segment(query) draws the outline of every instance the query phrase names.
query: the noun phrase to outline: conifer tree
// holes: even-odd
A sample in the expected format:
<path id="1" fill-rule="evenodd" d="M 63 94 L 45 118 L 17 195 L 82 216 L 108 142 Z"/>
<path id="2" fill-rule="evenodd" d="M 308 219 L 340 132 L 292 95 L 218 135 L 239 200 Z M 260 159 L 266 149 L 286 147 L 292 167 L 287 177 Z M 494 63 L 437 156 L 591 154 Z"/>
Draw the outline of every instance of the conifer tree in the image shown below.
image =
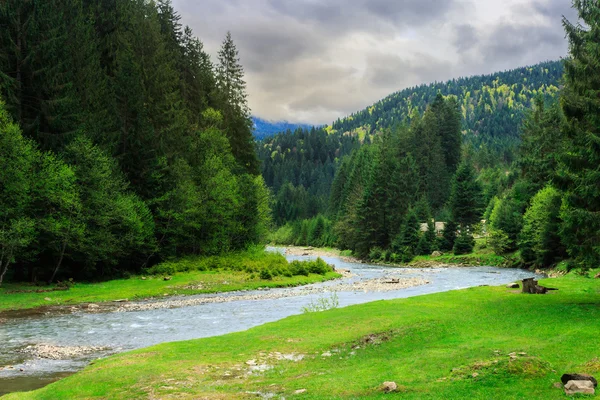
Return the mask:
<path id="1" fill-rule="evenodd" d="M 247 102 L 246 86 L 243 69 L 240 63 L 239 53 L 234 43 L 230 32 L 228 32 L 219 51 L 216 79 L 218 89 L 223 102 L 224 112 L 225 131 L 229 139 L 232 151 L 236 159 L 245 172 L 257 175 L 259 166 L 255 151 L 252 133 L 252 122 L 250 118 L 250 112 Z"/>
<path id="2" fill-rule="evenodd" d="M 574 0 L 573 5 L 578 13 L 581 23 L 574 24 L 565 19 L 563 21 L 569 43 L 570 58 L 565 60 L 565 86 L 560 100 L 566 118 L 565 133 L 571 144 L 561 160 L 562 166 L 559 171 L 561 186 L 566 192 L 565 202 L 561 216 L 564 221 L 562 238 L 567 247 L 569 254 L 587 268 L 600 264 L 600 209 L 599 174 L 598 167 L 600 163 L 600 4 L 593 0 Z"/>

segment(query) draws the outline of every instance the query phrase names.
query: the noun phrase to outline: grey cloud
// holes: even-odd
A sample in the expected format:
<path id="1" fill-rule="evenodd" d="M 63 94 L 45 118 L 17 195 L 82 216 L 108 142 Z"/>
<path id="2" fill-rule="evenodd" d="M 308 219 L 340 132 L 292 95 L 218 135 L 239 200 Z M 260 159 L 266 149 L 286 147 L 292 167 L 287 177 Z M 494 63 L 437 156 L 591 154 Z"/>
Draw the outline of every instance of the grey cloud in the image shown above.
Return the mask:
<path id="1" fill-rule="evenodd" d="M 474 74 L 487 73 L 565 56 L 568 50 L 560 20 L 563 14 L 572 21 L 576 18 L 568 0 L 523 0 L 511 2 L 503 0 L 204 0 L 173 0 L 175 8 L 181 12 L 182 22 L 191 26 L 214 58 L 226 31 L 231 31 L 245 69 L 250 105 L 256 115 L 270 119 L 282 119 L 314 123 L 327 123 L 358 110 L 397 90 L 410 86 Z M 477 13 L 487 9 L 488 5 L 504 11 L 503 19 L 488 15 L 483 23 Z"/>
<path id="2" fill-rule="evenodd" d="M 475 27 L 471 25 L 458 25 L 455 29 L 456 36 L 454 40 L 454 44 L 460 54 L 468 51 L 475 47 L 479 40 L 479 34 Z"/>

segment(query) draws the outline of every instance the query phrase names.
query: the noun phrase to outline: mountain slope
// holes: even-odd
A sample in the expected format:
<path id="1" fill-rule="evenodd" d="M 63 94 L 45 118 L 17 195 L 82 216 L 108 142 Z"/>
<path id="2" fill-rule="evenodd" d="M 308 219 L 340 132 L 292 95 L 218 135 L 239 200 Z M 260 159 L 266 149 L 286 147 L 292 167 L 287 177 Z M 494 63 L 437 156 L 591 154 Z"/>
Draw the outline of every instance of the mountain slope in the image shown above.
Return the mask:
<path id="1" fill-rule="evenodd" d="M 526 110 L 531 108 L 534 99 L 538 94 L 550 99 L 558 93 L 563 70 L 562 61 L 552 61 L 498 73 L 457 79 L 410 88 L 392 94 L 369 107 L 337 121 L 327 128 L 329 132 L 339 131 L 353 133 L 363 136 L 405 122 L 410 122 L 411 115 L 416 111 L 422 114 L 426 108 L 435 98 L 437 94 L 456 96 L 462 116 L 463 134 L 477 147 L 484 143 L 499 152 L 518 139 L 520 125 Z"/>

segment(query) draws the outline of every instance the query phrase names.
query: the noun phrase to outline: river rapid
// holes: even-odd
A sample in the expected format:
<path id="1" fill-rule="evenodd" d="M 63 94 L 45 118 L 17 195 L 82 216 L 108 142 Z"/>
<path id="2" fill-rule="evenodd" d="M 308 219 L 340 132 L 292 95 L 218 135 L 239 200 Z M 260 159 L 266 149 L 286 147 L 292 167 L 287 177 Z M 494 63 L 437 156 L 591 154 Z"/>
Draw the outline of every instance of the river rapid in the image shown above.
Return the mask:
<path id="1" fill-rule="evenodd" d="M 331 300 L 334 292 L 340 307 L 374 301 L 408 297 L 484 285 L 499 285 L 535 276 L 530 271 L 489 267 L 447 267 L 420 269 L 397 268 L 344 261 L 338 257 L 322 257 L 326 262 L 349 272 L 341 279 L 297 288 L 273 289 L 266 291 L 251 291 L 211 295 L 202 295 L 128 304 L 124 307 L 93 313 L 81 311 L 48 315 L 24 312 L 0 323 L 0 395 L 12 392 L 36 389 L 80 370 L 92 360 L 112 354 L 161 343 L 207 337 L 239 331 L 301 313 L 304 308 L 324 298 Z M 64 351 L 55 357 L 42 352 L 48 346 L 57 346 Z M 285 255 L 290 260 L 303 260 L 315 257 Z M 285 251 L 273 247 L 272 251 Z M 71 353 L 70 349 L 82 349 Z"/>

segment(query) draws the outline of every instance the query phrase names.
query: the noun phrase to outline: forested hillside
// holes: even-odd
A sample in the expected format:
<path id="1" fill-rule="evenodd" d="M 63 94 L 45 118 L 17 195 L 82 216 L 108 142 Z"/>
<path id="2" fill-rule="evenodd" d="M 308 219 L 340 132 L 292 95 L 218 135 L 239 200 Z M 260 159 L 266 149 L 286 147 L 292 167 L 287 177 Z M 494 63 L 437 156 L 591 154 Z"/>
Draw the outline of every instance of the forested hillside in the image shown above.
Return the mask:
<path id="1" fill-rule="evenodd" d="M 511 162 L 514 158 L 514 151 L 519 135 L 519 128 L 526 111 L 532 107 L 535 97 L 541 95 L 547 100 L 556 96 L 559 91 L 563 68 L 560 60 L 488 75 L 462 78 L 405 89 L 395 93 L 367 108 L 335 122 L 328 128 L 329 132 L 350 132 L 362 136 L 375 133 L 399 124 L 409 124 L 416 110 L 421 116 L 428 105 L 432 103 L 439 92 L 445 96 L 456 96 L 462 120 L 462 131 L 466 141 L 481 151 L 479 162 L 487 166 L 500 162 Z"/>
<path id="2" fill-rule="evenodd" d="M 418 122 L 431 104 L 442 99 L 438 96 L 451 99 L 458 116 L 451 129 L 457 129 L 465 145 L 462 149 L 479 170 L 484 170 L 484 181 L 497 180 L 501 172 L 499 167 L 508 167 L 516 158 L 522 121 L 528 110 L 533 106 L 535 99 L 540 96 L 548 102 L 556 101 L 563 70 L 562 62 L 556 61 L 489 75 L 464 78 L 406 89 L 391 95 L 370 107 L 338 121 L 323 129 L 289 131 L 259 142 L 258 151 L 264 179 L 275 195 L 274 208 L 275 222 L 279 225 L 292 221 L 312 218 L 319 214 L 327 214 L 331 217 L 338 212 L 337 205 L 329 206 L 329 195 L 335 172 L 342 164 L 342 158 L 364 143 L 377 142 L 380 135 Z M 495 193 L 493 188 L 486 185 L 486 200 Z M 441 144 L 441 153 L 445 152 L 449 144 L 445 142 Z M 441 198 L 446 198 L 449 184 L 441 182 L 446 186 L 445 194 L 440 193 Z M 412 157 L 423 161 L 420 154 Z"/>
<path id="3" fill-rule="evenodd" d="M 327 129 L 334 136 L 366 136 L 366 144 L 340 160 L 333 184 L 327 214 L 308 220 L 291 222 L 280 228 L 274 236 L 275 241 L 315 245 L 332 245 L 351 250 L 360 257 L 381 261 L 408 262 L 418 255 L 428 256 L 435 250 L 461 255 L 473 253 L 476 234 L 487 237 L 479 249 L 493 249 L 493 254 L 509 257 L 511 264 L 532 267 L 549 267 L 561 264 L 562 270 L 594 268 L 600 261 L 600 196 L 598 191 L 600 156 L 600 80 L 599 6 L 593 2 L 573 2 L 581 23 L 563 22 L 570 45 L 570 56 L 563 61 L 564 76 L 558 79 L 563 68 L 557 63 L 547 63 L 494 76 L 474 78 L 482 88 L 477 90 L 465 80 L 424 87 L 394 95 L 367 110 L 335 123 Z M 516 148 L 494 164 L 482 163 L 481 152 L 488 146 L 502 147 L 513 140 Z M 441 233 L 436 230 L 434 221 L 442 222 Z M 559 89 L 555 84 L 560 80 L 565 84 Z"/>
<path id="4" fill-rule="evenodd" d="M 82 0 L 40 1 L 7 0 L 0 3 L 0 98 L 0 250 L 0 278 L 49 279 L 63 276 L 93 278 L 134 271 L 163 259 L 190 254 L 214 254 L 245 247 L 264 236 L 268 215 L 268 192 L 259 174 L 259 164 L 256 154 L 242 68 L 231 35 L 226 34 L 217 60 L 211 60 L 189 27 L 183 27 L 169 0 L 151 2 L 143 0 L 95 1 Z"/>

